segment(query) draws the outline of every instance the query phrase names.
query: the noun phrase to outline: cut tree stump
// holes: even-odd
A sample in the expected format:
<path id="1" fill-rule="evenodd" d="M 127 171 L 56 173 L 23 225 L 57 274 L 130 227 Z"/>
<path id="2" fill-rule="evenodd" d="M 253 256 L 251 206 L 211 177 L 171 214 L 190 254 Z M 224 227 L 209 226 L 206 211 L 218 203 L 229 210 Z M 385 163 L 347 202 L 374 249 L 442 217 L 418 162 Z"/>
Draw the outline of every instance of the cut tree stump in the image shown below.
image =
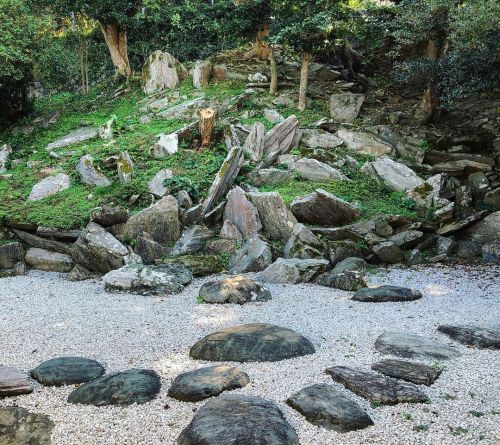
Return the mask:
<path id="1" fill-rule="evenodd" d="M 201 138 L 201 144 L 200 149 L 206 148 L 210 145 L 212 138 L 215 120 L 215 110 L 211 108 L 206 108 L 198 111 L 199 121 L 199 127 Z"/>

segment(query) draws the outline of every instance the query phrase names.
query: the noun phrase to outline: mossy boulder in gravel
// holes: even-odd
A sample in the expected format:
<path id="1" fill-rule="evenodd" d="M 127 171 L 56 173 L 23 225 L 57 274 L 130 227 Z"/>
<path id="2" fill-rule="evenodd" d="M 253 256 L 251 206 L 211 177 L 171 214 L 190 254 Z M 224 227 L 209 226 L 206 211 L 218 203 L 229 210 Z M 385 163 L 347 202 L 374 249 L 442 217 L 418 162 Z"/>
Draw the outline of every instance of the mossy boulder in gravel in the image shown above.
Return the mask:
<path id="1" fill-rule="evenodd" d="M 126 371 L 109 374 L 92 381 L 84 384 L 72 392 L 68 398 L 68 403 L 100 406 L 111 405 L 116 405 L 127 406 L 135 403 L 140 404 L 146 403 L 154 399 L 160 391 L 160 378 L 154 371 L 141 369 L 131 369 Z"/>
<path id="2" fill-rule="evenodd" d="M 420 363 L 409 362 L 402 360 L 386 359 L 372 365 L 372 369 L 387 376 L 404 380 L 420 385 L 425 385 L 430 386 L 440 375 L 442 370 L 437 368 Z"/>
<path id="3" fill-rule="evenodd" d="M 3 445 L 52 445 L 51 437 L 54 426 L 54 424 L 48 416 L 43 414 L 33 413 L 23 408 L 15 406 L 9 406 L 5 407 L 0 407 L 0 443 Z"/>
<path id="4" fill-rule="evenodd" d="M 194 359 L 213 361 L 258 362 L 273 362 L 315 353 L 315 348 L 308 339 L 292 330 L 271 324 L 257 323 L 235 326 L 210 334 L 197 342 L 190 350 L 190 356 Z"/>
<path id="5" fill-rule="evenodd" d="M 167 258 L 157 262 L 161 264 L 172 265 L 180 265 L 184 266 L 190 270 L 194 277 L 202 277 L 217 274 L 223 272 L 225 268 L 225 264 L 219 256 L 213 255 L 184 255 L 173 258 Z"/>
<path id="6" fill-rule="evenodd" d="M 203 302 L 210 303 L 231 303 L 242 304 L 255 301 L 266 301 L 271 299 L 271 294 L 269 290 L 261 284 L 242 275 L 238 275 L 221 280 L 206 283 L 200 288 L 199 297 Z"/>
<path id="7" fill-rule="evenodd" d="M 216 366 L 202 368 L 181 374 L 175 378 L 168 392 L 168 396 L 182 401 L 191 402 L 196 402 L 211 397 L 217 396 L 224 391 L 232 390 L 246 386 L 250 381 L 248 375 L 244 372 L 236 368 L 228 366 Z"/>
<path id="8" fill-rule="evenodd" d="M 353 257 L 351 258 L 347 258 L 341 261 L 330 271 L 323 274 L 317 279 L 317 283 L 323 286 L 349 291 L 355 291 L 362 287 L 367 285 L 365 278 L 365 274 L 367 266 L 366 262 L 362 258 Z"/>
<path id="9" fill-rule="evenodd" d="M 442 325 L 438 327 L 438 331 L 446 334 L 455 340 L 463 344 L 479 348 L 492 349 L 500 350 L 500 329 L 493 329 L 481 326 L 467 325 Z"/>
<path id="10" fill-rule="evenodd" d="M 289 397 L 287 400 L 287 404 L 305 416 L 308 421 L 313 424 L 331 430 L 342 433 L 362 429 L 367 427 L 373 425 L 373 421 L 359 405 L 332 385 L 324 384 L 316 384 L 303 389 Z"/>
<path id="11" fill-rule="evenodd" d="M 80 357 L 57 357 L 43 362 L 31 371 L 31 376 L 40 383 L 46 386 L 58 386 L 85 383 L 96 379 L 102 376 L 105 371 L 103 366 L 98 361 Z"/>
<path id="12" fill-rule="evenodd" d="M 382 285 L 384 286 L 372 287 L 364 287 L 358 290 L 351 299 L 355 301 L 366 302 L 400 302 L 413 301 L 422 298 L 421 292 L 415 289 L 413 289 L 396 286 Z"/>
<path id="13" fill-rule="evenodd" d="M 232 394 L 222 396 L 211 400 L 198 410 L 190 424 L 182 431 L 177 441 L 177 445 L 257 445 L 299 445 L 299 439 L 293 428 L 286 420 L 284 416 L 276 404 L 261 398 L 243 395 Z"/>

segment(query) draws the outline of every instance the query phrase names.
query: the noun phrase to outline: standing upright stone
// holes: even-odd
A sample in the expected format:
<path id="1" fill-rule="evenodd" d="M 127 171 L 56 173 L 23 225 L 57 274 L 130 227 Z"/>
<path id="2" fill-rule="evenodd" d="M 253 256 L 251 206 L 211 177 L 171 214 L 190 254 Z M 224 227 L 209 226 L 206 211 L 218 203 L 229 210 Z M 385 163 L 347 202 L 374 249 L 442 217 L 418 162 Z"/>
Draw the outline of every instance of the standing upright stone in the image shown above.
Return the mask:
<path id="1" fill-rule="evenodd" d="M 12 149 L 9 144 L 4 144 L 4 145 L 0 147 L 0 174 L 5 172 L 7 168 L 7 162 L 12 151 Z"/>
<path id="2" fill-rule="evenodd" d="M 193 86 L 198 89 L 201 89 L 208 86 L 212 72 L 212 64 L 207 60 L 203 61 L 197 61 L 194 66 L 192 75 L 193 79 Z"/>
<path id="3" fill-rule="evenodd" d="M 264 157 L 259 166 L 259 168 L 265 168 L 270 166 L 276 161 L 279 155 L 286 154 L 292 149 L 297 137 L 298 129 L 298 118 L 294 115 L 292 115 L 274 127 L 266 134 L 264 142 Z"/>
<path id="4" fill-rule="evenodd" d="M 243 146 L 243 151 L 249 153 L 251 161 L 258 162 L 262 157 L 264 149 L 264 136 L 265 128 L 263 124 L 257 121 L 252 128 Z"/>
<path id="5" fill-rule="evenodd" d="M 93 162 L 94 158 L 89 154 L 81 157 L 76 169 L 80 176 L 81 181 L 86 185 L 95 186 L 108 186 L 112 183 L 105 175 L 95 169 Z"/>
<path id="6" fill-rule="evenodd" d="M 260 231 L 262 226 L 257 209 L 248 199 L 245 192 L 238 186 L 232 189 L 227 196 L 228 200 L 224 212 L 224 219 L 229 221 L 236 226 L 245 239 L 249 236 Z"/>
<path id="7" fill-rule="evenodd" d="M 159 50 L 150 55 L 143 69 L 142 75 L 143 89 L 146 94 L 150 94 L 167 88 L 172 89 L 177 87 L 181 81 L 185 80 L 188 76 L 188 71 L 177 59 L 167 52 L 163 52 Z"/>
<path id="8" fill-rule="evenodd" d="M 134 172 L 134 165 L 127 150 L 119 154 L 120 155 L 117 161 L 117 171 L 120 182 L 130 182 L 133 176 Z"/>

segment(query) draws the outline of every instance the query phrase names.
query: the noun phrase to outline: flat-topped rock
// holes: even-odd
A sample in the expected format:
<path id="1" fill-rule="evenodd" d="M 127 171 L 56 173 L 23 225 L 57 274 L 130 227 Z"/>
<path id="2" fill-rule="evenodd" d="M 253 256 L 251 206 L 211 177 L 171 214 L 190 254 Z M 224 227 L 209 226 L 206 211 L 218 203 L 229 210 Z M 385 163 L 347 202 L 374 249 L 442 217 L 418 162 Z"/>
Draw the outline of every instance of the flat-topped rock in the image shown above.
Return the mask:
<path id="1" fill-rule="evenodd" d="M 177 445 L 295 445 L 299 445 L 299 439 L 293 428 L 286 420 L 284 416 L 276 404 L 261 398 L 251 396 L 227 394 L 211 400 L 198 410 L 190 424 L 182 431 L 177 441 Z"/>
<path id="2" fill-rule="evenodd" d="M 82 128 L 75 130 L 64 136 L 58 139 L 47 145 L 46 150 L 49 152 L 56 149 L 61 148 L 83 142 L 97 137 L 99 133 L 99 127 L 82 127 Z"/>
<path id="3" fill-rule="evenodd" d="M 197 342 L 190 350 L 190 356 L 194 359 L 213 361 L 259 362 L 273 362 L 315 353 L 315 348 L 308 339 L 292 330 L 271 324 L 256 323 L 242 325 L 229 328 L 210 334 Z"/>
<path id="4" fill-rule="evenodd" d="M 0 366 L 0 397 L 13 396 L 31 393 L 33 390 L 33 388 L 27 377 L 27 375 L 21 371 L 17 369 L 12 367 Z"/>
<path id="5" fill-rule="evenodd" d="M 224 391 L 232 390 L 246 386 L 250 381 L 248 375 L 237 368 L 229 366 L 214 366 L 199 369 L 181 374 L 175 378 L 168 392 L 168 396 L 182 401 L 193 402 L 220 395 Z"/>
<path id="6" fill-rule="evenodd" d="M 500 329 L 493 329 L 488 327 L 471 325 L 440 325 L 437 330 L 446 334 L 455 340 L 463 344 L 479 348 L 492 349 L 500 349 Z"/>
<path id="7" fill-rule="evenodd" d="M 329 261 L 322 259 L 302 259 L 292 258 L 288 259 L 282 258 L 278 258 L 275 262 L 268 266 L 259 276 L 262 281 L 271 283 L 296 284 L 302 282 L 306 283 L 311 281 L 326 270 L 329 265 Z"/>
<path id="8" fill-rule="evenodd" d="M 36 201 L 55 194 L 68 188 L 71 186 L 71 180 L 68 174 L 62 173 L 57 174 L 43 179 L 34 185 L 32 189 L 28 198 L 29 201 Z"/>
<path id="9" fill-rule="evenodd" d="M 242 304 L 254 301 L 266 301 L 271 299 L 271 294 L 269 290 L 261 284 L 242 275 L 238 275 L 218 281 L 214 281 L 206 283 L 200 288 L 199 294 L 199 298 L 206 303 L 231 303 Z"/>
<path id="10" fill-rule="evenodd" d="M 287 404 L 305 416 L 308 421 L 313 424 L 331 430 L 342 433 L 362 429 L 374 424 L 366 412 L 356 403 L 332 385 L 322 384 L 316 384 L 303 389 L 289 397 L 287 400 Z"/>
<path id="11" fill-rule="evenodd" d="M 383 354 L 388 354 L 408 358 L 420 360 L 446 360 L 456 358 L 462 355 L 457 350 L 440 341 L 416 335 L 394 332 L 385 332 L 378 337 L 375 344 L 375 348 Z"/>
<path id="12" fill-rule="evenodd" d="M 77 384 L 88 382 L 96 379 L 102 376 L 105 371 L 103 366 L 98 361 L 80 357 L 57 357 L 43 362 L 31 371 L 31 376 L 40 383 L 46 386 L 57 386 Z"/>
<path id="13" fill-rule="evenodd" d="M 396 378 L 420 385 L 424 385 L 431 386 L 440 375 L 443 370 L 420 363 L 408 362 L 409 361 L 390 359 L 384 359 L 372 365 L 371 369 L 390 377 Z"/>
<path id="14" fill-rule="evenodd" d="M 116 405 L 127 406 L 135 403 L 142 404 L 151 401 L 156 397 L 160 390 L 160 378 L 154 371 L 141 369 L 131 369 L 126 371 L 113 373 L 105 375 L 97 379 L 82 385 L 71 393 L 68 398 L 68 403 L 100 406 L 111 405 Z"/>
<path id="15" fill-rule="evenodd" d="M 364 287 L 356 291 L 352 298 L 353 301 L 368 302 L 398 302 L 413 301 L 422 298 L 421 292 L 417 290 L 396 286 L 382 285 L 384 286 L 372 287 Z"/>
<path id="16" fill-rule="evenodd" d="M 9 406 L 5 407 L 0 407 L 0 443 L 3 445 L 52 445 L 51 437 L 54 426 L 54 424 L 48 416 L 43 414 L 33 413 L 23 408 L 15 406 Z"/>
<path id="17" fill-rule="evenodd" d="M 400 403 L 422 403 L 430 401 L 428 396 L 419 389 L 416 385 L 380 375 L 376 373 L 360 371 L 352 368 L 341 366 L 329 368 L 326 371 L 335 381 L 343 385 L 348 389 L 360 396 L 365 398 L 371 402 L 392 405 Z"/>
<path id="18" fill-rule="evenodd" d="M 33 247 L 27 250 L 25 260 L 28 266 L 33 269 L 45 271 L 62 272 L 70 272 L 74 265 L 72 257 L 66 254 L 51 251 Z"/>

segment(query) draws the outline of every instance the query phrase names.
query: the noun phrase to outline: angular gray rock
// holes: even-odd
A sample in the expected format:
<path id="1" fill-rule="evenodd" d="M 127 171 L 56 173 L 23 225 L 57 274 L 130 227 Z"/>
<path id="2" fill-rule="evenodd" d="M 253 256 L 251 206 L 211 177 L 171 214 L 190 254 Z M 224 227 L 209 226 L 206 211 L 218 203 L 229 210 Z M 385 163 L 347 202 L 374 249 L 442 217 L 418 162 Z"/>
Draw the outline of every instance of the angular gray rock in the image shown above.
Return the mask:
<path id="1" fill-rule="evenodd" d="M 257 186 L 257 187 L 265 185 L 278 185 L 283 184 L 290 181 L 294 178 L 294 174 L 292 171 L 275 168 L 266 168 L 252 172 L 250 177 L 253 185 Z"/>
<path id="2" fill-rule="evenodd" d="M 320 258 L 324 258 L 326 249 L 325 244 L 320 240 L 305 226 L 302 224 L 298 223 L 294 225 L 292 234 L 284 249 L 284 254 L 285 258 L 297 258 L 301 259 Z"/>
<path id="3" fill-rule="evenodd" d="M 68 255 L 43 249 L 39 248 L 31 248 L 27 251 L 25 259 L 26 263 L 31 269 L 56 272 L 70 272 L 74 264 L 72 257 Z"/>
<path id="4" fill-rule="evenodd" d="M 266 109 L 263 111 L 263 115 L 265 119 L 274 124 L 278 124 L 284 120 L 284 118 L 277 110 L 273 109 Z"/>
<path id="5" fill-rule="evenodd" d="M 75 282 L 83 281 L 89 279 L 96 278 L 99 276 L 98 275 L 90 271 L 86 268 L 80 264 L 76 264 L 67 276 L 66 278 L 68 281 Z"/>
<path id="6" fill-rule="evenodd" d="M 341 384 L 356 394 L 367 399 L 373 403 L 378 403 L 388 405 L 394 405 L 400 403 L 424 403 L 429 402 L 428 396 L 419 389 L 416 385 L 380 375 L 376 373 L 360 371 L 352 368 L 341 366 L 335 366 L 326 370 L 326 373 L 330 375 L 334 381 Z"/>
<path id="7" fill-rule="evenodd" d="M 359 243 L 348 239 L 338 241 L 334 241 L 329 243 L 330 252 L 329 255 L 330 261 L 333 266 L 345 259 L 355 257 L 359 258 L 363 258 L 363 250 Z"/>
<path id="8" fill-rule="evenodd" d="M 155 145 L 150 148 L 150 155 L 155 159 L 163 159 L 167 158 L 178 151 L 178 133 L 166 134 L 161 133 L 158 137 L 158 140 Z"/>
<path id="9" fill-rule="evenodd" d="M 418 207 L 425 208 L 434 208 L 439 209 L 449 204 L 449 200 L 441 196 L 442 191 L 445 189 L 445 175 L 439 174 L 431 177 L 421 184 L 407 191 L 406 195 L 411 199 L 413 199 Z"/>
<path id="10" fill-rule="evenodd" d="M 134 239 L 143 232 L 149 233 L 154 241 L 161 243 L 176 242 L 180 236 L 179 214 L 177 201 L 173 196 L 169 195 L 163 198 L 149 207 L 129 217 L 124 228 L 124 237 Z"/>
<path id="11" fill-rule="evenodd" d="M 394 332 L 388 332 L 386 331 L 377 338 L 375 345 L 376 350 L 385 355 L 391 355 L 418 360 L 425 360 L 429 361 L 440 360 L 446 360 L 456 358 L 462 355 L 457 350 L 449 346 L 445 343 L 432 339 L 416 335 Z"/>
<path id="12" fill-rule="evenodd" d="M 423 232 L 418 230 L 405 230 L 394 235 L 389 238 L 389 240 L 395 243 L 400 248 L 405 250 L 415 246 L 423 240 L 424 236 Z"/>
<path id="13" fill-rule="evenodd" d="M 391 264 L 401 263 L 405 261 L 405 256 L 403 251 L 395 242 L 391 241 L 383 241 L 373 247 L 373 253 L 378 257 L 380 261 Z"/>
<path id="14" fill-rule="evenodd" d="M 126 247 L 112 235 L 96 223 L 90 222 L 73 245 L 71 249 L 71 253 L 74 260 L 89 270 L 94 272 L 105 273 L 123 266 L 125 257 L 129 253 Z"/>
<path id="15" fill-rule="evenodd" d="M 372 425 L 373 422 L 366 412 L 355 402 L 339 390 L 332 385 L 324 384 L 316 384 L 305 388 L 294 394 L 287 399 L 287 404 L 303 415 L 311 423 L 318 426 L 341 433 L 363 429 Z"/>
<path id="16" fill-rule="evenodd" d="M 496 240 L 494 241 L 488 242 L 483 245 L 481 249 L 482 259 L 485 263 L 500 263 L 500 240 Z"/>
<path id="17" fill-rule="evenodd" d="M 71 185 L 71 179 L 67 174 L 63 173 L 59 173 L 57 174 L 43 179 L 33 186 L 33 187 L 28 198 L 29 201 L 36 201 L 55 194 L 61 191 L 68 189 Z"/>
<path id="18" fill-rule="evenodd" d="M 258 162 L 262 157 L 264 150 L 264 140 L 265 128 L 263 124 L 257 121 L 253 126 L 243 145 L 243 153 L 250 153 L 250 158 L 252 162 Z"/>
<path id="19" fill-rule="evenodd" d="M 186 254 L 194 254 L 201 251 L 205 247 L 206 241 L 214 237 L 214 232 L 203 225 L 195 225 L 185 229 L 182 234 L 169 253 L 172 256 L 176 256 Z"/>
<path id="20" fill-rule="evenodd" d="M 69 394 L 68 403 L 101 406 L 111 405 L 126 406 L 136 403 L 141 404 L 146 403 L 152 400 L 156 397 L 160 390 L 161 385 L 159 376 L 153 370 L 135 369 L 130 369 L 126 371 L 108 374 L 82 385 Z"/>
<path id="21" fill-rule="evenodd" d="M 95 210 L 91 215 L 91 220 L 97 224 L 103 227 L 110 227 L 118 224 L 122 224 L 126 222 L 129 218 L 129 214 L 128 210 L 124 207 L 120 206 L 114 206 L 104 205 Z"/>
<path id="22" fill-rule="evenodd" d="M 93 156 L 88 154 L 81 157 L 76 167 L 77 172 L 79 173 L 81 182 L 86 185 L 104 187 L 109 186 L 112 182 L 103 174 L 95 169 L 93 162 L 94 160 Z"/>
<path id="23" fill-rule="evenodd" d="M 158 113 L 157 112 L 157 116 L 164 119 L 187 119 L 196 117 L 196 111 L 207 106 L 208 105 L 203 96 L 201 96 L 178 104 L 164 110 Z"/>
<path id="24" fill-rule="evenodd" d="M 7 165 L 9 158 L 10 154 L 12 153 L 12 149 L 10 145 L 6 144 L 0 146 L 0 174 L 4 173 L 7 169 Z"/>
<path id="25" fill-rule="evenodd" d="M 251 382 L 247 374 L 237 368 L 228 366 L 212 366 L 198 369 L 178 375 L 173 381 L 171 386 L 168 391 L 169 397 L 186 402 L 195 402 L 220 395 L 224 391 L 232 390 L 244 387 Z"/>
<path id="26" fill-rule="evenodd" d="M 243 241 L 243 237 L 241 233 L 237 227 L 231 221 L 227 220 L 225 220 L 221 229 L 220 234 L 219 234 L 222 239 L 233 240 L 231 241 L 239 242 Z"/>
<path id="27" fill-rule="evenodd" d="M 248 272 L 258 272 L 263 270 L 272 263 L 272 253 L 268 244 L 256 235 L 253 235 L 244 243 L 242 247 L 235 252 L 231 257 L 229 264 L 229 272 L 232 274 L 236 274 Z"/>
<path id="28" fill-rule="evenodd" d="M 143 89 L 146 94 L 151 94 L 167 88 L 170 89 L 176 88 L 180 83 L 188 77 L 188 71 L 177 59 L 167 52 L 163 52 L 159 50 L 151 54 L 145 64 L 142 73 L 142 77 Z"/>
<path id="29" fill-rule="evenodd" d="M 125 151 L 120 153 L 117 160 L 117 172 L 120 182 L 130 182 L 134 175 L 134 165 L 132 160 L 128 152 L 129 151 Z"/>
<path id="30" fill-rule="evenodd" d="M 183 289 L 183 285 L 188 284 L 192 279 L 192 273 L 185 267 L 179 264 L 175 265 L 165 265 L 152 266 L 137 264 L 129 264 L 116 270 L 112 270 L 102 277 L 106 291 L 111 292 L 127 292 L 142 295 L 160 295 L 180 293 Z"/>
<path id="31" fill-rule="evenodd" d="M 14 267 L 19 261 L 24 261 L 25 253 L 21 243 L 17 242 L 10 242 L 12 243 L 0 244 L 0 269 L 10 269 Z"/>
<path id="32" fill-rule="evenodd" d="M 308 147 L 313 148 L 319 148 L 332 149 L 341 146 L 344 141 L 333 134 L 323 130 L 317 129 L 303 129 L 302 132 L 302 136 L 301 143 Z"/>
<path id="33" fill-rule="evenodd" d="M 147 232 L 143 232 L 140 236 L 137 237 L 136 242 L 135 253 L 141 257 L 143 264 L 149 265 L 154 264 L 155 260 L 160 259 L 165 256 L 169 253 L 169 249 L 163 246 L 155 241 L 151 239 L 151 237 Z"/>
<path id="34" fill-rule="evenodd" d="M 363 259 L 355 257 L 351 257 L 338 262 L 332 270 L 323 274 L 318 277 L 317 282 L 320 285 L 347 291 L 355 291 L 367 285 L 365 278 L 365 273 L 367 268 L 367 264 Z"/>
<path id="35" fill-rule="evenodd" d="M 28 394 L 33 391 L 33 387 L 29 381 L 26 374 L 15 368 L 4 366 L 0 366 L 0 397 L 6 397 L 19 395 L 24 394 Z M 0 432 L 1 430 L 1 421 L 0 423 Z"/>
<path id="36" fill-rule="evenodd" d="M 165 181 L 173 178 L 173 174 L 172 170 L 168 169 L 162 169 L 154 176 L 148 184 L 148 189 L 149 193 L 161 198 L 168 193 L 168 188 L 164 184 Z"/>
<path id="37" fill-rule="evenodd" d="M 399 192 L 406 192 L 415 188 L 423 184 L 424 182 L 416 173 L 405 165 L 392 160 L 392 159 L 383 157 L 371 162 L 368 162 L 363 166 L 362 171 L 373 176 L 377 180 L 383 183 L 391 190 Z"/>
<path id="38" fill-rule="evenodd" d="M 278 258 L 275 262 L 268 266 L 259 276 L 262 281 L 271 283 L 296 284 L 302 282 L 306 283 L 311 281 L 326 270 L 329 265 L 329 261 L 322 259 L 292 259 Z"/>
<path id="39" fill-rule="evenodd" d="M 257 208 L 251 203 L 243 189 L 237 186 L 232 189 L 227 196 L 227 202 L 224 211 L 224 219 L 229 221 L 236 226 L 243 237 L 245 239 L 261 230 L 262 226 Z"/>
<path id="40" fill-rule="evenodd" d="M 470 325 L 440 325 L 438 328 L 439 331 L 447 335 L 453 339 L 463 344 L 474 347 L 484 349 L 500 349 L 500 329 L 495 329 L 484 326 Z"/>
<path id="41" fill-rule="evenodd" d="M 212 399 L 197 411 L 191 422 L 181 433 L 177 441 L 177 445 L 294 445 L 300 445 L 298 437 L 293 428 L 286 420 L 283 414 L 275 403 L 257 397 L 235 394 L 231 394 Z"/>
<path id="42" fill-rule="evenodd" d="M 259 168 L 265 168 L 270 166 L 275 162 L 279 155 L 288 153 L 292 148 L 296 139 L 298 131 L 298 118 L 294 115 L 292 115 L 274 127 L 265 135 L 264 144 L 264 155 L 262 160 L 258 167 Z"/>
<path id="43" fill-rule="evenodd" d="M 105 371 L 104 367 L 97 361 L 80 357 L 58 357 L 43 362 L 31 371 L 30 376 L 45 386 L 58 386 L 78 384 L 88 382 L 96 379 L 102 376 Z"/>
<path id="44" fill-rule="evenodd" d="M 340 171 L 326 164 L 315 159 L 302 158 L 290 166 L 291 170 L 296 173 L 302 178 L 310 181 L 319 182 L 329 182 L 333 180 L 348 180 L 348 178 Z"/>
<path id="45" fill-rule="evenodd" d="M 384 359 L 372 365 L 370 369 L 381 373 L 389 377 L 400 379 L 419 385 L 424 385 L 431 386 L 440 375 L 443 370 L 430 366 L 424 364 L 392 359 Z"/>
<path id="46" fill-rule="evenodd" d="M 193 86 L 198 89 L 202 89 L 208 86 L 211 77 L 212 71 L 212 63 L 208 60 L 199 60 L 195 62 L 192 73 Z"/>
<path id="47" fill-rule="evenodd" d="M 46 149 L 47 153 L 56 149 L 61 148 L 86 141 L 97 137 L 99 133 L 99 129 L 95 127 L 85 127 L 75 130 L 51 143 L 47 145 Z"/>
<path id="48" fill-rule="evenodd" d="M 288 209 L 285 203 L 278 192 L 252 192 L 247 194 L 248 199 L 257 209 L 264 233 L 270 240 L 280 240 L 286 243 L 291 235 L 295 224 L 298 223 L 296 219 Z"/>
<path id="49" fill-rule="evenodd" d="M 257 323 L 235 326 L 210 334 L 197 342 L 190 350 L 190 357 L 197 360 L 216 361 L 257 362 L 273 362 L 315 353 L 314 347 L 308 339 L 292 330 L 271 324 Z"/>
<path id="50" fill-rule="evenodd" d="M 0 437 L 2 445 L 52 445 L 51 435 L 54 428 L 54 424 L 48 416 L 43 414 L 33 413 L 23 408 L 15 406 L 9 406 L 5 407 L 0 407 Z"/>
<path id="51" fill-rule="evenodd" d="M 351 124 L 357 117 L 365 98 L 364 94 L 356 94 L 348 92 L 346 93 L 331 94 L 330 99 L 330 115 L 335 122 L 342 123 L 347 123 Z"/>
<path id="52" fill-rule="evenodd" d="M 361 212 L 351 204 L 321 189 L 318 189 L 313 193 L 299 197 L 292 201 L 290 208 L 293 214 L 300 222 L 304 223 L 315 224 L 323 226 L 333 226 L 349 224 L 361 216 Z"/>
<path id="53" fill-rule="evenodd" d="M 221 280 L 208 282 L 202 285 L 199 291 L 199 299 L 206 303 L 215 303 L 220 304 L 227 303 L 242 304 L 250 302 L 254 302 L 267 301 L 271 299 L 271 292 L 261 284 L 242 275 L 237 275 Z"/>
<path id="54" fill-rule="evenodd" d="M 361 288 L 353 295 L 352 300 L 362 302 L 399 302 L 414 301 L 423 297 L 422 296 L 421 292 L 415 289 L 411 289 L 397 286 L 382 285 L 384 286 L 370 287 L 365 287 Z"/>
<path id="55" fill-rule="evenodd" d="M 354 131 L 344 128 L 340 128 L 337 132 L 338 137 L 343 140 L 348 149 L 363 154 L 376 156 L 389 155 L 393 150 L 393 146 L 373 134 L 360 131 Z"/>
<path id="56" fill-rule="evenodd" d="M 460 233 L 460 238 L 479 242 L 483 243 L 498 240 L 500 232 L 500 210 L 490 214 L 480 221 Z"/>

